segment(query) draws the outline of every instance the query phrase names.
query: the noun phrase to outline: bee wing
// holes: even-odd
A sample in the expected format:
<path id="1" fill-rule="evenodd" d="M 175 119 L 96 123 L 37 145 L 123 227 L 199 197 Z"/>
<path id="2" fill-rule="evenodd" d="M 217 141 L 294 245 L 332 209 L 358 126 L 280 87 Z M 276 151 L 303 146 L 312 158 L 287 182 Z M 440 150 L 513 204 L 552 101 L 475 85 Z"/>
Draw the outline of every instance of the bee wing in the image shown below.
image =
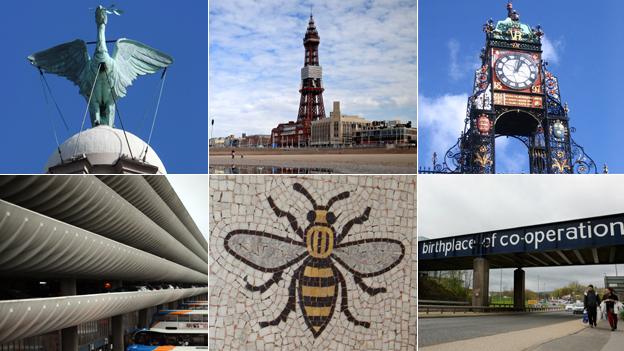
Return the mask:
<path id="1" fill-rule="evenodd" d="M 400 241 L 382 238 L 377 238 L 373 239 L 366 239 L 339 244 L 333 251 L 332 256 L 339 263 L 352 273 L 361 277 L 370 277 L 382 274 L 399 264 L 403 257 L 405 252 L 405 247 Z"/>
<path id="2" fill-rule="evenodd" d="M 227 234 L 224 240 L 224 244 L 226 251 L 235 257 L 253 268 L 267 272 L 275 272 L 280 271 L 300 260 L 307 255 L 305 244 L 291 239 L 259 231 L 249 230 L 235 230 Z"/>

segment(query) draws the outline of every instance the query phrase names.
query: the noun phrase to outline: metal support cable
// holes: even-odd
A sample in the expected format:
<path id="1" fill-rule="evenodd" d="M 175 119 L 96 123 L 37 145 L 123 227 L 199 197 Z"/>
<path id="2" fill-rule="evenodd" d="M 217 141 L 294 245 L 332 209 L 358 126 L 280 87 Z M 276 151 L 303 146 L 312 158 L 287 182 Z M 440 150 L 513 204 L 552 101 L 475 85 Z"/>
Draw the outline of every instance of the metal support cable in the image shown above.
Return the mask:
<path id="1" fill-rule="evenodd" d="M 143 157 L 143 162 L 145 162 L 147 153 L 148 152 L 151 141 L 152 134 L 155 126 L 156 117 L 158 112 L 163 90 L 166 77 L 167 68 L 164 68 L 163 72 L 161 76 L 161 85 L 159 94 L 156 106 L 150 131 L 148 139 Z"/>
<path id="2" fill-rule="evenodd" d="M 118 115 L 122 129 L 126 142 L 127 143 L 131 158 L 134 159 L 130 144 L 127 135 L 126 131 L 124 127 L 122 119 L 116 100 L 115 95 L 108 72 L 105 69 L 105 72 L 110 89 L 113 100 L 116 108 L 115 109 L 117 115 Z"/>
<path id="3" fill-rule="evenodd" d="M 56 109 L 58 112 L 66 128 L 66 130 L 69 130 L 69 128 L 62 112 L 54 96 L 45 76 L 43 71 L 38 67 L 40 74 L 40 78 L 43 82 L 48 91 L 49 94 L 55 105 Z M 48 103 L 47 99 L 47 95 L 46 98 L 46 103 Z"/>
<path id="4" fill-rule="evenodd" d="M 141 121 L 137 130 L 142 130 L 145 125 L 147 114 L 148 114 L 149 106 L 150 105 L 146 104 L 144 110 L 144 111 L 141 117 Z M 159 85 L 161 84 L 156 84 L 154 87 L 153 94 L 151 95 L 152 97 L 152 101 L 156 101 L 159 91 Z M 161 79 L 162 81 L 162 77 L 161 75 Z"/>
<path id="5" fill-rule="evenodd" d="M 51 115 L 49 119 L 53 132 L 53 133 L 57 147 L 58 152 L 61 159 L 61 163 L 63 162 L 61 153 L 60 149 L 60 145 L 55 125 L 52 118 L 51 119 Z M 50 105 L 49 104 L 48 94 L 47 94 L 43 80 L 43 74 L 40 69 L 41 74 L 40 77 L 40 81 L 42 85 L 42 89 L 46 103 L 46 106 Z"/>
<path id="6" fill-rule="evenodd" d="M 98 79 L 100 70 L 102 64 L 100 63 L 97 70 L 95 79 L 90 92 L 89 97 L 85 111 L 83 117 L 81 125 L 81 128 L 77 138 L 76 143 L 72 157 L 74 157 L 76 154 L 79 143 L 79 140 L 84 127 L 85 119 L 86 121 L 86 116 L 89 110 L 90 103 L 92 98 L 94 89 Z"/>

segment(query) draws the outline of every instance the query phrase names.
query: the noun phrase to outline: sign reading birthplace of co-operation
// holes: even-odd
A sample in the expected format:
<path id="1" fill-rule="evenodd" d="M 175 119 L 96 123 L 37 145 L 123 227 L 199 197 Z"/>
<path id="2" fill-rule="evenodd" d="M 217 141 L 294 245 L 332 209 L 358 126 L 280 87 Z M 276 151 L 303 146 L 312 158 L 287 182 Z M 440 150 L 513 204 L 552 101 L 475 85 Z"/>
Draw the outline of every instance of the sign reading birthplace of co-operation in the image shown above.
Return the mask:
<path id="1" fill-rule="evenodd" d="M 429 240 L 419 242 L 419 260 L 435 259 L 440 258 L 477 256 L 499 254 L 561 250 L 570 250 L 620 245 L 624 245 L 624 214 L 613 215 L 524 227 Z"/>

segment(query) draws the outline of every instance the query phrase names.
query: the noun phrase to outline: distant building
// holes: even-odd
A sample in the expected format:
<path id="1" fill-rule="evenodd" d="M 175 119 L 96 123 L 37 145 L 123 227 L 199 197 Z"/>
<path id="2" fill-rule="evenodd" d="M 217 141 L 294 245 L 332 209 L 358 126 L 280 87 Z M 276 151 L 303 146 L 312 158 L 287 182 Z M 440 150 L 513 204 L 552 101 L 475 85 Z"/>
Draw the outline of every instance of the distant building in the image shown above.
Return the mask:
<path id="1" fill-rule="evenodd" d="M 622 299 L 622 295 L 624 295 L 624 277 L 620 276 L 605 276 L 604 279 L 605 284 L 605 288 L 613 288 L 615 293 Z"/>
<path id="2" fill-rule="evenodd" d="M 270 147 L 271 145 L 271 135 L 247 135 L 243 133 L 238 146 L 241 147 L 257 148 Z"/>
<path id="3" fill-rule="evenodd" d="M 311 132 L 310 145 L 318 147 L 321 146 L 329 146 L 333 147 L 352 146 L 353 142 L 353 137 L 356 131 L 364 129 L 372 123 L 361 117 L 353 115 L 342 115 L 340 109 L 340 101 L 333 101 L 333 111 L 329 113 L 331 117 L 312 121 Z"/>
<path id="4" fill-rule="evenodd" d="M 209 141 L 209 146 L 212 147 L 225 147 L 225 138 L 221 137 L 216 137 L 218 138 L 211 138 Z"/>
<path id="5" fill-rule="evenodd" d="M 300 123 L 292 121 L 287 122 L 289 123 L 282 123 L 272 130 L 271 139 L 272 137 L 272 145 L 276 147 L 299 147 L 306 146 L 306 139 L 305 130 L 304 126 Z"/>
<path id="6" fill-rule="evenodd" d="M 374 121 L 363 130 L 356 131 L 353 137 L 353 143 L 356 145 L 387 145 L 389 144 L 404 145 L 416 144 L 417 138 L 417 129 L 411 127 L 411 122 L 403 123 L 397 120 L 393 120 L 391 121 Z"/>
<path id="7" fill-rule="evenodd" d="M 209 146 L 214 148 L 237 147 L 245 147 L 254 148 L 271 147 L 271 135 L 246 135 L 246 133 L 242 133 L 241 137 L 237 137 L 233 135 L 225 137 L 210 138 L 209 142 Z"/>

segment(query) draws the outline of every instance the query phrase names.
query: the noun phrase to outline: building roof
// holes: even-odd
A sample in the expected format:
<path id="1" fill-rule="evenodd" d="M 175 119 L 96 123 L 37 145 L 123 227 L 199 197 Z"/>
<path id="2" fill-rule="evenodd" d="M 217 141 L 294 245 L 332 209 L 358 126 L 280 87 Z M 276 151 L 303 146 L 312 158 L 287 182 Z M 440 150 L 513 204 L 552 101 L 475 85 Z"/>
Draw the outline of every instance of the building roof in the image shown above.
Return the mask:
<path id="1" fill-rule="evenodd" d="M 146 154 L 147 144 L 140 138 L 129 132 L 124 133 L 122 130 L 103 125 L 88 129 L 69 138 L 59 147 L 60 151 L 56 150 L 51 154 L 45 166 L 45 173 L 52 167 L 58 166 L 67 161 L 84 154 L 92 165 L 106 165 L 113 166 L 122 158 L 129 159 L 133 157 L 142 161 L 145 156 L 145 163 L 154 166 L 158 168 L 157 174 L 166 174 L 166 170 L 164 165 L 159 157 L 150 146 Z"/>
<path id="2" fill-rule="evenodd" d="M 521 41 L 533 43 L 539 43 L 540 39 L 543 34 L 539 25 L 534 30 L 527 24 L 520 22 L 520 15 L 513 7 L 511 0 L 507 5 L 507 18 L 496 23 L 496 26 L 493 26 L 493 21 L 489 20 L 484 27 L 484 29 L 487 33 L 491 33 L 494 39 Z"/>
<path id="3" fill-rule="evenodd" d="M 313 39 L 318 39 L 320 38 L 314 22 L 313 16 L 311 13 L 308 25 L 304 39 L 304 42 L 310 39 L 315 38 Z"/>

